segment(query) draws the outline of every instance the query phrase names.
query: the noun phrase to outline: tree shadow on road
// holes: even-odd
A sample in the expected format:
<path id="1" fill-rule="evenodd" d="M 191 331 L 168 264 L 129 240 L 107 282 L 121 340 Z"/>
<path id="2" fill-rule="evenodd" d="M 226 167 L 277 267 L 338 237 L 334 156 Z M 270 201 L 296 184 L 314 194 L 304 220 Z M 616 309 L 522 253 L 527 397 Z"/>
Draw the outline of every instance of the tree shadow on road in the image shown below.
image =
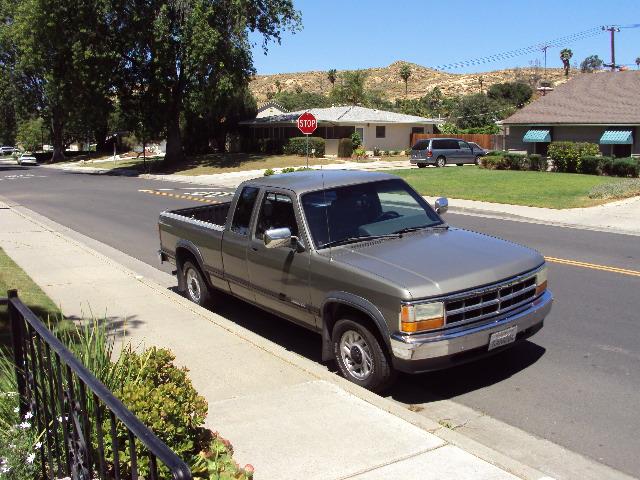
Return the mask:
<path id="1" fill-rule="evenodd" d="M 536 363 L 545 353 L 546 349 L 530 341 L 526 340 L 508 349 L 491 357 L 444 370 L 416 375 L 400 375 L 396 385 L 387 393 L 394 399 L 403 403 L 412 404 L 419 404 L 438 400 L 449 399 L 501 382 L 515 375 Z"/>

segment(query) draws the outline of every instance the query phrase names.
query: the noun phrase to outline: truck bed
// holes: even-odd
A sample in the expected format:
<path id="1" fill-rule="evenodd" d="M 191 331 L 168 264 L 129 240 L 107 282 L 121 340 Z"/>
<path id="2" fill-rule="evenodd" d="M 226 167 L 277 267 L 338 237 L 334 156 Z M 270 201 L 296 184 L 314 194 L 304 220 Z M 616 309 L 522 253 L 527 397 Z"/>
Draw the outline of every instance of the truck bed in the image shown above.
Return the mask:
<path id="1" fill-rule="evenodd" d="M 204 222 L 224 227 L 231 203 L 232 202 L 225 202 L 223 203 L 215 204 L 196 207 L 192 207 L 168 211 L 169 213 Z"/>

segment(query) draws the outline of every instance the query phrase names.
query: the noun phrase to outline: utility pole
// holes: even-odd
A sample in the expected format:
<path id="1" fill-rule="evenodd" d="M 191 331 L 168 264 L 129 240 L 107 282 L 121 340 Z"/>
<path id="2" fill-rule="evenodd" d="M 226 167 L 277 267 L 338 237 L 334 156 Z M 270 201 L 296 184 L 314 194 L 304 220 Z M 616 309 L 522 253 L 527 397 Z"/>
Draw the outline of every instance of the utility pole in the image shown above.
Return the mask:
<path id="1" fill-rule="evenodd" d="M 543 45 L 541 48 L 541 49 L 544 53 L 544 77 L 546 81 L 547 73 L 547 51 L 550 46 L 548 45 Z"/>
<path id="2" fill-rule="evenodd" d="M 611 60 L 611 64 L 604 64 L 610 67 L 612 72 L 616 71 L 617 66 L 615 62 L 615 33 L 620 31 L 620 27 L 613 25 L 609 26 L 602 26 L 602 31 L 610 31 Z"/>

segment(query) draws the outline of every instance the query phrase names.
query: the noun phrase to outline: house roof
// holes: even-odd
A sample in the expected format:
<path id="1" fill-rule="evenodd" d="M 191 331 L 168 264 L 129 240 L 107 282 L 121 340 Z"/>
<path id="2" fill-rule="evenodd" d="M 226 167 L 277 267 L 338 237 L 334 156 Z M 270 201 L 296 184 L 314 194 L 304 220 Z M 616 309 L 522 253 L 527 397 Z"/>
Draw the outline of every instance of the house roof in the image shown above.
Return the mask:
<path id="1" fill-rule="evenodd" d="M 442 123 L 442 120 L 427 118 L 368 108 L 357 106 L 336 106 L 327 108 L 316 108 L 262 117 L 249 121 L 239 122 L 243 124 L 288 123 L 295 123 L 298 117 L 307 111 L 311 113 L 315 116 L 319 123 L 329 123 L 338 125 L 345 124 L 377 123 L 380 124 L 433 124 Z"/>
<path id="2" fill-rule="evenodd" d="M 640 71 L 624 71 L 622 72 L 605 72 L 581 75 L 559 86 L 553 91 L 526 106 L 503 121 L 503 125 L 523 125 L 582 124 L 611 125 L 621 124 L 628 125 L 640 125 Z"/>
<path id="3" fill-rule="evenodd" d="M 257 112 L 258 113 L 259 113 L 266 110 L 270 108 L 275 108 L 283 112 L 287 112 L 287 109 L 282 106 L 278 103 L 274 101 L 269 101 L 265 103 L 258 107 Z"/>

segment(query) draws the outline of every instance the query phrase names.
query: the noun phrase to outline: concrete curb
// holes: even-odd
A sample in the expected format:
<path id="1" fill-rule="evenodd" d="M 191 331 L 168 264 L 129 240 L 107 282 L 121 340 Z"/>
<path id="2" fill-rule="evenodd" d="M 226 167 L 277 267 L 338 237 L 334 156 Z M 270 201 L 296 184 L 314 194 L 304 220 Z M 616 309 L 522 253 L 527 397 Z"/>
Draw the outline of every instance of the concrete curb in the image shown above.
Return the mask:
<path id="1" fill-rule="evenodd" d="M 313 376 L 319 380 L 324 380 L 337 386 L 348 393 L 419 428 L 435 435 L 447 442 L 458 447 L 491 464 L 523 479 L 539 480 L 549 478 L 546 474 L 498 452 L 456 431 L 443 427 L 435 421 L 408 409 L 395 401 L 380 396 L 360 387 L 329 371 L 323 366 L 296 353 L 290 351 L 237 324 L 191 302 L 184 297 L 170 290 L 153 280 L 143 276 L 101 251 L 116 250 L 95 240 L 91 239 L 92 248 L 82 241 L 83 235 L 58 224 L 26 208 L 16 205 L 0 196 L 0 200 L 20 215 L 57 236 L 97 257 L 183 308 L 246 341 L 258 348 Z M 128 256 L 120 251 L 121 259 Z M 140 262 L 132 258 L 130 263 Z M 73 238 L 65 232 L 74 233 Z"/>

